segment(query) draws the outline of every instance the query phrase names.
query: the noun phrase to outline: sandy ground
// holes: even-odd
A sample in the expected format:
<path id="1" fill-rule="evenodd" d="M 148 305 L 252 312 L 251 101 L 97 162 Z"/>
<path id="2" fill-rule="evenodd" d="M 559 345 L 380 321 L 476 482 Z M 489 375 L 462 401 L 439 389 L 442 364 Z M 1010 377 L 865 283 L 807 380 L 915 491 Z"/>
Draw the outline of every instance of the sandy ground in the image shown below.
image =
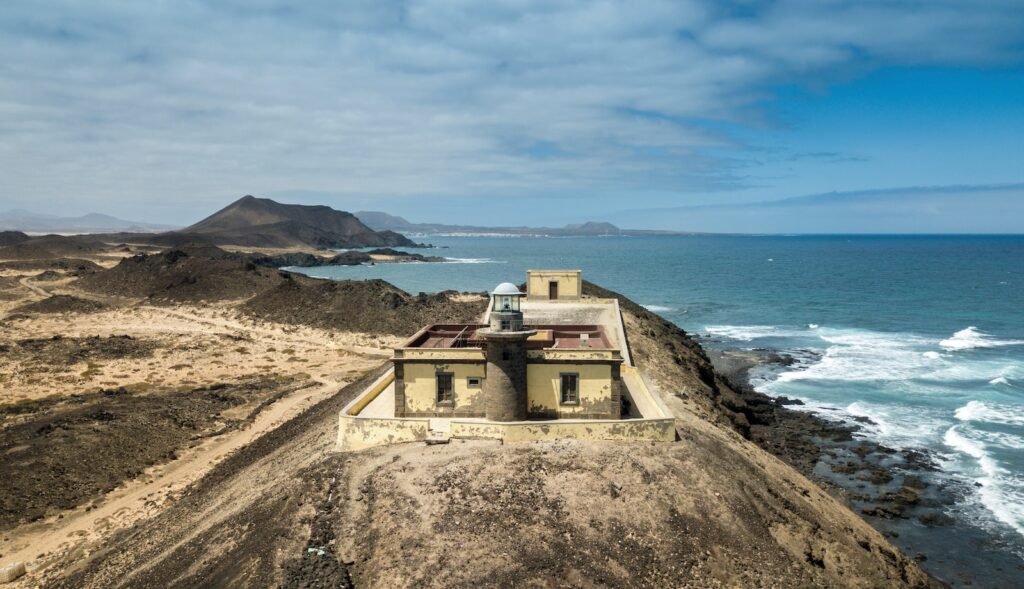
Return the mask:
<path id="1" fill-rule="evenodd" d="M 0 323 L 0 406 L 21 402 L 58 398 L 121 386 L 135 394 L 219 383 L 242 382 L 259 373 L 302 383 L 291 392 L 262 409 L 248 425 L 207 439 L 178 453 L 177 459 L 151 468 L 93 502 L 4 532 L 0 541 L 0 564 L 25 561 L 31 573 L 24 582 L 32 586 L 92 551 L 114 533 L 160 512 L 223 460 L 363 375 L 387 358 L 398 337 L 338 332 L 255 321 L 233 310 L 228 303 L 196 306 L 156 307 L 107 298 L 102 301 L 114 307 L 97 313 L 53 313 L 9 318 Z M 61 293 L 84 294 L 67 288 L 71 278 L 35 282 L 33 273 L 4 272 L 15 280 L 0 303 L 0 317 L 21 304 Z M 65 351 L 87 349 L 90 342 L 123 341 L 138 353 L 81 359 Z"/>
<path id="2" fill-rule="evenodd" d="M 126 483 L 92 504 L 64 512 L 43 521 L 23 525 L 5 534 L 1 547 L 4 562 L 26 562 L 35 579 L 44 578 L 50 565 L 88 554 L 89 548 L 118 530 L 159 513 L 167 504 L 177 498 L 187 486 L 198 480 L 228 455 L 337 391 L 342 383 L 320 382 L 304 387 L 261 412 L 249 427 L 211 438 L 181 454 L 177 460 L 148 469 L 143 475 Z"/>
<path id="3" fill-rule="evenodd" d="M 683 440 L 673 444 L 556 442 L 509 444 L 486 441 L 458 441 L 439 446 L 404 444 L 341 456 L 327 451 L 336 429 L 336 410 L 370 382 L 365 379 L 257 441 L 197 484 L 190 494 L 137 526 L 126 529 L 57 584 L 62 587 L 226 586 L 345 587 L 890 587 L 923 586 L 927 583 L 915 565 L 894 551 L 878 533 L 780 461 L 675 405 Z"/>
<path id="4" fill-rule="evenodd" d="M 248 247 L 227 245 L 217 246 L 227 251 L 239 253 L 253 253 L 271 256 L 299 253 L 306 253 L 325 258 L 332 257 L 338 253 L 334 250 L 326 249 L 320 250 L 302 247 L 277 248 L 267 247 L 262 248 L 256 247 Z"/>
<path id="5" fill-rule="evenodd" d="M 338 382 L 368 368 L 366 358 L 384 359 L 401 338 L 380 335 L 338 332 L 260 322 L 238 313 L 228 303 L 199 308 L 194 306 L 162 307 L 140 305 L 87 314 L 44 314 L 5 321 L 0 327 L 0 345 L 17 346 L 17 342 L 25 339 L 105 337 L 124 335 L 155 344 L 155 349 L 149 358 L 72 361 L 62 364 L 54 362 L 8 361 L 0 365 L 0 404 L 44 397 L 63 392 L 82 392 L 116 386 L 139 390 L 154 387 L 192 386 L 204 383 L 227 382 L 260 371 L 271 374 L 305 374 L 314 380 Z M 29 297 L 42 298 L 53 292 L 67 292 L 60 288 L 44 290 L 44 284 L 21 279 Z M 8 310 L 23 301 L 5 301 Z"/>

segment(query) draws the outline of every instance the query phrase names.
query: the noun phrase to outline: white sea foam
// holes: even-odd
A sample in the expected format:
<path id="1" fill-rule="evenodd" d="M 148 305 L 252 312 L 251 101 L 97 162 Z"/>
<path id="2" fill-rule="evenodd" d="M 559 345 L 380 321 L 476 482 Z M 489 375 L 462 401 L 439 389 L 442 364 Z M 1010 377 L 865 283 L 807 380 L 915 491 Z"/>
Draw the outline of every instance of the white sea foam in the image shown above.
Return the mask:
<path id="1" fill-rule="evenodd" d="M 647 305 L 643 305 L 643 307 L 652 312 L 658 313 L 661 312 L 669 312 L 675 310 L 671 307 L 659 305 Z"/>
<path id="2" fill-rule="evenodd" d="M 1011 528 L 1024 536 L 1024 473 L 1012 473 L 1008 456 L 1024 451 L 1024 433 L 1017 428 L 1024 426 L 1024 405 L 976 399 L 955 409 L 955 419 L 941 395 L 961 392 L 966 386 L 982 395 L 995 393 L 986 383 L 1013 388 L 1024 375 L 1021 363 L 1001 358 L 960 354 L 961 349 L 1014 345 L 1019 342 L 998 339 L 972 328 L 957 333 L 936 350 L 936 339 L 905 333 L 890 333 L 851 329 L 824 328 L 799 330 L 765 325 L 761 326 L 709 326 L 707 332 L 744 341 L 762 338 L 789 337 L 820 339 L 824 352 L 817 362 L 794 366 L 770 381 L 756 384 L 757 391 L 802 399 L 803 408 L 830 420 L 858 424 L 860 436 L 872 438 L 892 448 L 947 448 L 945 476 L 974 481 L 979 484 L 971 502 L 982 516 L 978 521 Z M 853 392 L 863 389 L 864 396 Z"/>
<path id="3" fill-rule="evenodd" d="M 763 325 L 747 325 L 743 326 L 725 325 L 710 325 L 705 327 L 705 332 L 711 335 L 718 336 L 741 341 L 751 341 L 755 339 L 774 337 L 780 338 L 785 337 L 796 337 L 807 335 L 806 331 L 789 329 L 777 326 Z"/>
<path id="4" fill-rule="evenodd" d="M 504 260 L 495 260 L 487 258 L 466 258 L 446 257 L 444 263 L 451 264 L 477 264 L 500 263 L 506 263 Z"/>
<path id="5" fill-rule="evenodd" d="M 940 341 L 939 345 L 943 348 L 949 351 L 959 351 L 980 348 L 990 348 L 1004 346 L 1024 345 L 1024 340 L 999 340 L 979 330 L 974 325 L 955 333 L 952 337 Z"/>
<path id="6" fill-rule="evenodd" d="M 845 422 L 855 422 L 867 436 L 894 448 L 917 448 L 930 445 L 937 439 L 946 425 L 938 415 L 925 413 L 916 408 L 905 406 L 885 405 L 860 401 L 856 401 L 843 408 L 841 416 Z M 867 418 L 868 422 L 863 419 L 852 420 L 848 417 Z"/>
<path id="7" fill-rule="evenodd" d="M 815 330 L 813 329 L 817 329 L 821 326 L 818 325 L 820 324 L 810 323 L 806 326 L 810 329 Z"/>
<path id="8" fill-rule="evenodd" d="M 971 400 L 965 405 L 957 409 L 954 415 L 959 420 L 965 422 L 985 422 L 1012 425 L 1024 426 L 1024 408 L 1016 406 Z"/>
<path id="9" fill-rule="evenodd" d="M 996 376 L 989 381 L 989 384 L 1000 386 L 1013 386 L 1010 379 L 1019 377 L 1019 371 L 1017 366 L 1006 366 Z"/>
<path id="10" fill-rule="evenodd" d="M 973 460 L 977 465 L 979 471 L 975 479 L 980 486 L 978 490 L 978 497 L 982 505 L 1000 521 L 1014 529 L 1018 533 L 1024 536 L 1024 480 L 1002 467 L 994 460 L 983 442 L 971 437 L 961 425 L 955 425 L 947 430 L 942 441 L 949 447 Z"/>
<path id="11" fill-rule="evenodd" d="M 890 436 L 893 431 L 893 426 L 890 422 L 889 418 L 889 414 L 880 408 L 874 407 L 866 403 L 858 401 L 847 406 L 844 412 L 849 415 L 854 417 L 867 418 L 868 422 L 861 420 L 857 422 L 865 429 L 871 432 L 875 437 L 885 438 Z"/>
<path id="12" fill-rule="evenodd" d="M 778 376 L 778 382 L 783 383 L 807 380 L 866 382 L 864 381 L 917 381 L 921 386 L 913 386 L 917 390 L 940 389 L 955 383 L 973 382 L 998 384 L 1013 386 L 1015 378 L 1019 377 L 1020 366 L 1016 364 L 1007 367 L 1005 359 L 965 357 L 951 352 L 945 353 L 927 349 L 935 345 L 933 339 L 907 333 L 891 333 L 849 329 L 822 328 L 800 332 L 765 326 L 752 326 L 742 327 L 719 326 L 706 328 L 709 332 L 745 341 L 765 337 L 816 337 L 827 346 L 819 361 L 808 366 L 799 366 Z"/>
<path id="13" fill-rule="evenodd" d="M 922 355 L 918 348 L 925 341 L 910 334 L 894 334 L 854 330 L 819 329 L 813 332 L 829 345 L 820 360 L 805 369 L 781 373 L 777 382 L 783 383 L 804 380 L 852 381 L 882 381 L 901 380 L 914 377 L 935 369 L 933 360 Z"/>
<path id="14" fill-rule="evenodd" d="M 798 409 L 812 412 L 823 418 L 840 423 L 855 426 L 859 430 L 853 435 L 872 439 L 894 448 L 917 448 L 929 446 L 941 437 L 943 429 L 949 425 L 934 416 L 922 417 L 919 411 L 911 407 L 888 406 L 860 401 L 853 402 L 845 406 L 787 393 L 787 398 L 795 398 L 804 402 Z"/>

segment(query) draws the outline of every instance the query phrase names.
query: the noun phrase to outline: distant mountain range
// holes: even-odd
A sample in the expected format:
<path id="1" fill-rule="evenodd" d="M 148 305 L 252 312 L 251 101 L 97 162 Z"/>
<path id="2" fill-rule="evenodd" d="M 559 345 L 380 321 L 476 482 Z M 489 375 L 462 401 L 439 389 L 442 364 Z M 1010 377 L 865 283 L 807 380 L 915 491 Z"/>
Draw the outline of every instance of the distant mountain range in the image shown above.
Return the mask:
<path id="1" fill-rule="evenodd" d="M 321 249 L 379 247 L 415 247 L 420 246 L 405 235 L 505 235 L 528 236 L 610 236 L 672 234 L 676 232 L 622 229 L 609 222 L 589 222 L 558 227 L 501 227 L 411 222 L 401 217 L 381 212 L 365 211 L 354 214 L 319 205 L 282 204 L 273 200 L 246 195 L 197 223 L 182 229 L 176 229 L 163 225 L 128 221 L 96 213 L 77 217 L 62 217 L 17 210 L 0 213 L 0 231 L 86 234 L 96 240 L 174 247 L 187 244 L 265 248 L 312 248 Z M 20 239 L 24 235 L 11 233 L 4 241 Z"/>
<path id="2" fill-rule="evenodd" d="M 362 211 L 355 213 L 357 217 L 368 226 L 376 230 L 388 230 L 410 235 L 505 235 L 528 236 L 597 236 L 679 234 L 678 232 L 664 231 L 622 229 L 609 222 L 589 222 L 578 224 L 571 224 L 556 228 L 548 227 L 530 227 L 524 226 L 498 227 L 410 222 L 402 217 L 378 211 Z"/>
<path id="3" fill-rule="evenodd" d="M 154 233 L 176 229 L 175 226 L 124 220 L 104 214 L 92 213 L 75 217 L 66 217 L 37 213 L 21 209 L 0 212 L 0 230 L 14 230 L 32 233 L 108 233 L 117 232 Z"/>
<path id="4" fill-rule="evenodd" d="M 179 247 L 185 245 L 206 245 L 263 248 L 323 249 L 377 247 L 420 247 L 417 243 L 394 231 L 376 231 L 365 225 L 353 214 L 323 206 L 293 205 L 247 195 L 200 221 L 183 229 L 167 231 L 165 226 L 124 221 L 104 215 L 93 214 L 69 219 L 17 211 L 0 214 L 0 245 L 24 245 L 27 249 L 46 240 L 52 248 L 54 242 L 97 243 L 103 242 L 145 244 L 166 247 Z M 30 237 L 23 233 L 71 233 L 88 235 L 60 238 Z"/>

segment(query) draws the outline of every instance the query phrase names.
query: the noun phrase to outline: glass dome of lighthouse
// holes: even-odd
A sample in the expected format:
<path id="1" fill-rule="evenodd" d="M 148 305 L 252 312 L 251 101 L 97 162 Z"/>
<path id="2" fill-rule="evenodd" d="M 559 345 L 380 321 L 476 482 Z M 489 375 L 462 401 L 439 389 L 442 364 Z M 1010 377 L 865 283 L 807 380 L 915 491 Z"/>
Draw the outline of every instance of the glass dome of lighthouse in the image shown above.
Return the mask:
<path id="1" fill-rule="evenodd" d="M 492 303 L 489 322 L 491 335 L 502 335 L 525 334 L 528 330 L 524 330 L 523 319 L 520 302 L 525 293 L 520 292 L 517 286 L 511 283 L 506 282 L 498 285 L 491 293 Z"/>
<path id="2" fill-rule="evenodd" d="M 515 285 L 509 282 L 505 282 L 498 285 L 491 294 L 493 299 L 493 311 L 502 312 L 520 312 L 520 299 L 523 295 Z"/>

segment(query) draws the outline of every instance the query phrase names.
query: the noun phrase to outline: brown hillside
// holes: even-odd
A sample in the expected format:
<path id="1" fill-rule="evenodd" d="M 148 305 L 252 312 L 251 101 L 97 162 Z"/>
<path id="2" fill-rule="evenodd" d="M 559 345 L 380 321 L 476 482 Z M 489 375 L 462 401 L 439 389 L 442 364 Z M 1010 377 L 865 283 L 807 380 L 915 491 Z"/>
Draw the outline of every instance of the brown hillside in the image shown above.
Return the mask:
<path id="1" fill-rule="evenodd" d="M 102 252 L 108 251 L 111 247 L 92 236 L 70 236 L 49 235 L 45 236 L 32 237 L 0 249 L 0 260 L 42 260 L 63 257 L 79 258 Z"/>
<path id="2" fill-rule="evenodd" d="M 284 274 L 272 269 L 256 265 L 245 256 L 213 248 L 202 250 L 190 250 L 186 248 L 150 255 L 138 255 L 122 260 L 117 266 L 82 278 L 75 283 L 76 287 L 94 293 L 134 298 L 146 298 L 159 302 L 174 302 L 249 298 L 259 292 L 273 287 L 288 279 Z"/>
<path id="3" fill-rule="evenodd" d="M 405 336 L 411 335 L 427 324 L 435 323 L 476 321 L 486 308 L 487 299 L 481 296 L 469 303 L 453 301 L 453 292 L 413 296 L 381 280 L 351 281 L 320 281 L 302 280 L 296 277 L 258 295 L 243 306 L 243 311 L 260 318 L 281 323 L 296 324 L 346 331 L 365 331 Z"/>
<path id="4" fill-rule="evenodd" d="M 32 239 L 26 234 L 19 231 L 0 231 L 0 247 L 3 247 L 20 243 Z"/>
<path id="5" fill-rule="evenodd" d="M 211 246 L 191 246 L 156 254 L 135 256 L 122 260 L 117 266 L 82 278 L 75 282 L 75 287 L 91 293 L 129 298 L 145 298 L 153 302 L 170 303 L 250 299 L 241 306 L 241 310 L 254 318 L 281 323 L 339 330 L 410 336 L 427 323 L 475 321 L 484 311 L 487 299 L 483 296 L 454 298 L 457 293 L 447 292 L 428 295 L 411 295 L 381 280 L 353 281 L 327 281 L 276 270 L 265 265 L 266 256 L 233 253 Z"/>
<path id="6" fill-rule="evenodd" d="M 291 205 L 247 195 L 199 222 L 178 232 L 164 234 L 165 238 L 172 238 L 176 235 L 197 236 L 210 243 L 257 247 L 275 247 L 308 246 L 331 248 L 344 247 L 399 246 L 415 246 L 414 242 L 396 233 L 388 231 L 375 232 L 350 213 L 336 210 L 326 206 Z"/>

